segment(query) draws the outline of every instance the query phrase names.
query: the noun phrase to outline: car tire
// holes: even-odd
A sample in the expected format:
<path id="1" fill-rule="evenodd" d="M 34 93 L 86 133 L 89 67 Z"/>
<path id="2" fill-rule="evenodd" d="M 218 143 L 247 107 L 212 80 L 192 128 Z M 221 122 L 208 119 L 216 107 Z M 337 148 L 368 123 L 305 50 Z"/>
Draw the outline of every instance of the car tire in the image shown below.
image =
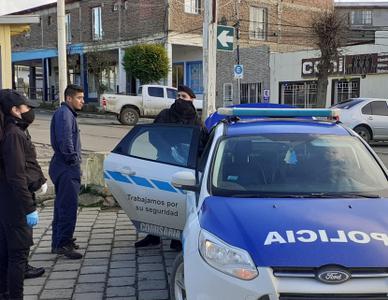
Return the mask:
<path id="1" fill-rule="evenodd" d="M 370 131 L 364 126 L 358 126 L 354 128 L 354 131 L 362 137 L 365 141 L 369 143 L 371 141 L 372 137 Z"/>
<path id="2" fill-rule="evenodd" d="M 184 280 L 184 267 L 183 252 L 180 252 L 176 258 L 172 266 L 171 276 L 170 281 L 170 299 L 173 300 L 185 300 L 187 299 Z"/>
<path id="3" fill-rule="evenodd" d="M 134 125 L 138 122 L 139 118 L 139 114 L 137 110 L 133 108 L 128 107 L 123 109 L 122 110 L 119 117 L 120 124 L 121 123 L 125 125 Z"/>

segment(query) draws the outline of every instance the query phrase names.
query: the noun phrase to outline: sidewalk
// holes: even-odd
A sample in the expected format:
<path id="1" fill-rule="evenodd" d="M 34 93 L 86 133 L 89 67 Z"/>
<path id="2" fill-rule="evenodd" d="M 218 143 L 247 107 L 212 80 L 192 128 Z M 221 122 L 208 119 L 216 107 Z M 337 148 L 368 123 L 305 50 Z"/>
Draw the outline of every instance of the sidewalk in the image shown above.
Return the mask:
<path id="1" fill-rule="evenodd" d="M 84 300 L 113 299 L 143 300 L 154 299 L 169 299 L 168 280 L 170 268 L 177 253 L 169 249 L 169 241 L 164 241 L 162 245 L 145 248 L 139 250 L 134 248 L 134 243 L 137 239 L 137 234 L 135 229 L 124 212 L 118 209 L 103 211 L 98 208 L 83 208 L 79 210 L 78 218 L 75 236 L 84 256 L 81 260 L 70 260 L 63 257 L 51 254 L 51 225 L 53 208 L 44 208 L 40 213 L 40 223 L 34 230 L 34 247 L 32 248 L 30 262 L 34 266 L 45 266 L 46 272 L 43 277 L 25 280 L 25 300 L 40 299 L 80 299 Z"/>

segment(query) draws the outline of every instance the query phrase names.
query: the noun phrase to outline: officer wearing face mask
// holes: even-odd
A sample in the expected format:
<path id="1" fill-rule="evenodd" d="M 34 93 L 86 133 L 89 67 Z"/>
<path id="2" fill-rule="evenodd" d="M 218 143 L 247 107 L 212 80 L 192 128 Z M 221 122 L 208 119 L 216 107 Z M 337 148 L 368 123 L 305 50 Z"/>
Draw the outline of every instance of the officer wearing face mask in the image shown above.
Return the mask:
<path id="1" fill-rule="evenodd" d="M 169 123 L 189 125 L 196 125 L 201 127 L 201 132 L 200 149 L 203 148 L 206 142 L 208 135 L 206 128 L 204 127 L 198 114 L 193 104 L 193 102 L 196 96 L 192 89 L 186 86 L 182 85 L 178 87 L 177 98 L 170 108 L 165 110 L 161 111 L 157 117 L 155 118 L 154 123 Z M 145 238 L 135 243 L 135 247 L 144 247 L 152 245 L 156 245 L 160 243 L 160 237 L 152 235 L 147 235 Z M 170 245 L 170 249 L 181 250 L 182 246 L 180 241 L 176 240 L 172 240 Z"/>
<path id="2" fill-rule="evenodd" d="M 23 95 L 13 90 L 5 89 L 0 91 L 1 110 L 4 115 L 4 122 L 1 129 L 2 135 L 0 146 L 0 299 L 23 299 L 23 281 L 27 271 L 35 270 L 34 277 L 44 274 L 44 268 L 31 268 L 27 263 L 30 247 L 33 243 L 32 232 L 32 227 L 38 224 L 39 219 L 36 207 L 34 192 L 40 189 L 45 184 L 46 180 L 36 158 L 36 152 L 27 130 L 28 126 L 34 121 L 34 112 L 32 108 L 35 104 L 26 99 Z"/>

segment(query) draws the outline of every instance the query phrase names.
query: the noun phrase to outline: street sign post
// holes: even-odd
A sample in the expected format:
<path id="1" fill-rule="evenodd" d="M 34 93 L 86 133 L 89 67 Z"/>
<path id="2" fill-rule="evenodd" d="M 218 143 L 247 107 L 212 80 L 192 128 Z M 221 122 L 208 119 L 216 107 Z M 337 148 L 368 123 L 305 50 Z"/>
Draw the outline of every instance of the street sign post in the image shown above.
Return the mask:
<path id="1" fill-rule="evenodd" d="M 243 79 L 244 74 L 244 70 L 243 65 L 239 64 L 235 65 L 234 66 L 234 78 L 237 79 Z"/>
<path id="2" fill-rule="evenodd" d="M 218 25 L 217 28 L 217 50 L 225 51 L 229 51 L 229 52 L 233 51 L 234 32 L 234 28 L 235 27 Z"/>
<path id="3" fill-rule="evenodd" d="M 270 90 L 266 89 L 265 89 L 263 91 L 263 102 L 265 103 L 269 103 L 270 95 Z"/>

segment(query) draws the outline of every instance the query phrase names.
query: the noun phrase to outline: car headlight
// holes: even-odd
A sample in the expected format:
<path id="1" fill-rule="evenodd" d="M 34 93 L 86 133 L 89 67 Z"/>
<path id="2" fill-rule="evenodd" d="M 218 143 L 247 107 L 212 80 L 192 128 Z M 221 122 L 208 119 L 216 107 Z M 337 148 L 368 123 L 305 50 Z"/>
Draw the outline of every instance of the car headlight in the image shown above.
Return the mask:
<path id="1" fill-rule="evenodd" d="M 251 280 L 258 276 L 258 272 L 249 254 L 245 250 L 237 248 L 227 244 L 205 230 L 201 230 L 199 238 L 199 250 L 202 257 L 210 266 L 224 273 L 243 280 Z"/>

